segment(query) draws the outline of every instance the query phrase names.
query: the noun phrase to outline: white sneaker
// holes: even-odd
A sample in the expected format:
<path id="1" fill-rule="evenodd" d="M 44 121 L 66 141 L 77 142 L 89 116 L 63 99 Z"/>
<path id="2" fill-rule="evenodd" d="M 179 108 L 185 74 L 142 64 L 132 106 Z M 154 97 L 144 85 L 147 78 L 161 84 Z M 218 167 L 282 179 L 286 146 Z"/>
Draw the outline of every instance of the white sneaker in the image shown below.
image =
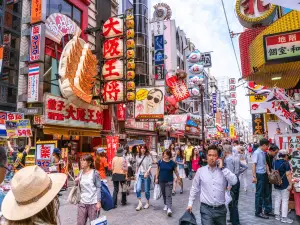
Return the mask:
<path id="1" fill-rule="evenodd" d="M 139 203 L 136 209 L 136 211 L 138 211 L 142 210 L 143 206 L 141 201 L 139 201 Z"/>
<path id="2" fill-rule="evenodd" d="M 168 208 L 167 210 L 167 214 L 170 218 L 172 215 L 172 210 Z"/>
<path id="3" fill-rule="evenodd" d="M 168 208 L 167 205 L 165 205 L 163 210 L 166 211 L 167 211 Z"/>
<path id="4" fill-rule="evenodd" d="M 286 217 L 284 218 L 282 218 L 281 221 L 283 223 L 289 223 L 289 224 L 293 223 L 293 220 L 290 219 Z"/>
<path id="5" fill-rule="evenodd" d="M 279 215 L 275 215 L 275 219 L 279 221 L 281 220 L 281 216 Z"/>
<path id="6" fill-rule="evenodd" d="M 144 209 L 148 209 L 150 206 L 148 202 L 144 205 Z"/>

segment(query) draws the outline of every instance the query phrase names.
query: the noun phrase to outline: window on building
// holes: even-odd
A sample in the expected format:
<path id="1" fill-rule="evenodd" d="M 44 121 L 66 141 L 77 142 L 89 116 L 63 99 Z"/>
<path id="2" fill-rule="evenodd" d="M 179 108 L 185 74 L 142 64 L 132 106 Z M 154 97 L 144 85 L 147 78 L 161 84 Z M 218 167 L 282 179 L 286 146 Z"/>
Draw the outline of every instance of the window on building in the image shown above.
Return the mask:
<path id="1" fill-rule="evenodd" d="M 47 16 L 49 16 L 54 13 L 60 13 L 65 15 L 69 17 L 75 22 L 76 22 L 79 27 L 81 27 L 82 13 L 81 11 L 74 6 L 68 3 L 67 1 L 63 0 L 48 0 L 47 3 Z"/>

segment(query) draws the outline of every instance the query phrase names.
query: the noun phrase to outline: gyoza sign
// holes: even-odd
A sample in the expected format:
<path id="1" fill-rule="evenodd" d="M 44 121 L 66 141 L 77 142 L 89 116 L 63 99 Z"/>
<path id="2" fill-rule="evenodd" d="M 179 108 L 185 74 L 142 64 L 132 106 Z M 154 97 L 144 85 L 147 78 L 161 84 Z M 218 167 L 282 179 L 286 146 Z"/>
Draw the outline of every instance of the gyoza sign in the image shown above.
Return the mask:
<path id="1" fill-rule="evenodd" d="M 264 36 L 264 38 L 265 58 L 266 62 L 279 62 L 277 63 L 296 61 L 300 59 L 300 31 L 294 31 L 292 32 L 288 32 L 269 35 Z"/>

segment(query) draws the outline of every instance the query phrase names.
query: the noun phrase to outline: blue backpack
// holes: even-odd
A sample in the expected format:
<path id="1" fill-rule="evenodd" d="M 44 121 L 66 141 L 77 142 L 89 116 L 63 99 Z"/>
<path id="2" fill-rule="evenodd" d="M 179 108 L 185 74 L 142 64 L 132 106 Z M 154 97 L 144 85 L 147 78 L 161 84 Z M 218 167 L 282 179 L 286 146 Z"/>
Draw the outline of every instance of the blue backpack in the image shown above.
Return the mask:
<path id="1" fill-rule="evenodd" d="M 108 211 L 114 208 L 113 198 L 112 197 L 109 190 L 107 185 L 102 181 L 101 182 L 101 205 L 103 209 L 103 210 Z"/>
<path id="2" fill-rule="evenodd" d="M 108 211 L 114 208 L 113 198 L 112 197 L 109 190 L 108 186 L 101 180 L 101 206 L 103 210 Z M 94 178 L 94 183 L 96 186 L 96 178 L 95 173 L 99 173 L 95 170 L 94 171 L 94 175 L 93 180 Z"/>

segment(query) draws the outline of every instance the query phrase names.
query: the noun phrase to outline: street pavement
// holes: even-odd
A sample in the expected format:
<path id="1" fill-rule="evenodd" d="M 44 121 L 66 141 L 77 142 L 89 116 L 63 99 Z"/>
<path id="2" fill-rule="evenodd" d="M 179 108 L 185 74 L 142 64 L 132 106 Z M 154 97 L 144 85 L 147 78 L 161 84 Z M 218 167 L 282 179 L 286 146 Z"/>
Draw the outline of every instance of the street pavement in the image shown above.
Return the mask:
<path id="1" fill-rule="evenodd" d="M 182 194 L 177 193 L 175 197 L 173 197 L 173 217 L 168 217 L 163 209 L 163 202 L 162 198 L 156 201 L 152 200 L 152 194 L 151 196 L 150 209 L 144 209 L 138 212 L 135 209 L 137 205 L 137 201 L 135 193 L 132 192 L 127 199 L 128 204 L 126 206 L 122 206 L 119 204 L 118 208 L 101 213 L 107 217 L 109 225 L 154 225 L 158 224 L 163 225 L 177 225 L 180 217 L 183 215 L 187 206 L 189 194 L 189 190 L 191 186 L 191 181 L 184 179 L 184 193 Z M 249 164 L 248 175 L 248 191 L 245 193 L 242 183 L 240 194 L 239 207 L 240 219 L 241 225 L 276 225 L 283 224 L 279 221 L 277 221 L 273 218 L 266 220 L 261 219 L 254 216 L 254 210 L 255 192 L 251 180 L 252 177 L 250 168 L 252 164 Z M 77 211 L 76 206 L 67 203 L 67 198 L 68 192 L 64 192 L 62 197 L 60 199 L 61 204 L 60 211 L 60 219 L 62 225 L 75 225 L 76 221 Z M 201 224 L 199 208 L 199 201 L 196 201 L 193 206 L 193 212 L 197 219 L 198 224 Z M 290 219 L 294 219 L 293 225 L 300 225 L 300 218 L 296 221 L 294 210 L 289 215 Z M 112 182 L 109 180 L 109 187 L 112 194 Z M 144 193 L 143 195 L 143 202 L 145 202 Z"/>

